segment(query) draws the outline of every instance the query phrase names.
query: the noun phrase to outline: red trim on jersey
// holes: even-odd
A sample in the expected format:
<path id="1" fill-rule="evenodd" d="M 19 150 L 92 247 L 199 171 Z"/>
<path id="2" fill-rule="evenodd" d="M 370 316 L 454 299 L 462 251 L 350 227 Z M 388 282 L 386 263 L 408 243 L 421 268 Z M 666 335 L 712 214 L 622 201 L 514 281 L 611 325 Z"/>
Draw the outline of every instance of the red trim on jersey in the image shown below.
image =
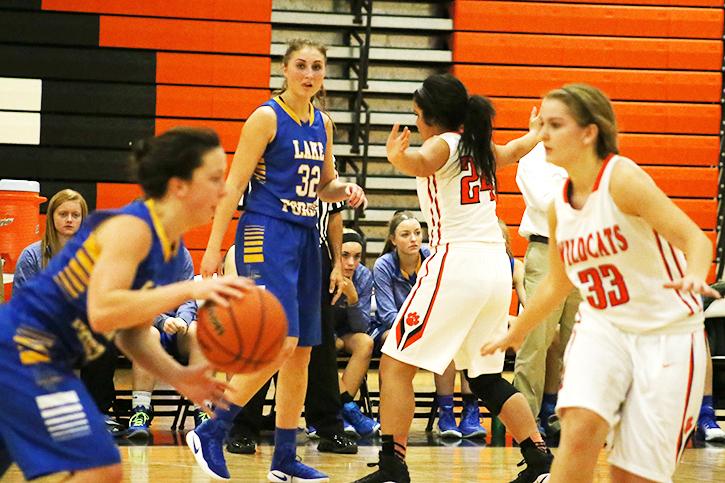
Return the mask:
<path id="1" fill-rule="evenodd" d="M 438 244 L 439 240 L 433 240 L 435 233 L 436 227 L 439 223 L 439 220 L 436 220 L 434 209 L 433 211 L 434 201 L 433 196 L 431 190 L 431 176 L 427 176 L 427 186 L 430 206 L 429 207 L 432 222 L 433 226 L 429 230 L 431 241 L 431 245 L 435 247 Z"/>
<path id="2" fill-rule="evenodd" d="M 410 335 L 404 343 L 402 347 L 399 346 L 400 350 L 407 348 L 421 338 L 423 334 L 433 308 L 440 286 L 446 260 L 449 250 L 449 244 L 445 244 L 445 253 L 443 254 L 443 258 L 436 282 L 436 285 L 430 302 L 427 309 L 422 325 L 419 326 L 412 330 Z"/>
<path id="3" fill-rule="evenodd" d="M 433 173 L 432 178 L 434 189 L 434 198 L 436 211 L 438 218 L 438 238 L 437 240 L 439 244 L 442 238 L 441 225 L 441 217 L 438 200 L 438 196 L 439 192 L 438 191 L 436 177 Z"/>
<path id="4" fill-rule="evenodd" d="M 687 416 L 691 393 L 694 370 L 694 333 L 691 336 L 691 347 L 689 371 L 686 395 L 680 432 L 678 438 L 676 453 L 676 461 L 678 461 L 687 439 L 688 434 L 692 427 L 688 427 Z"/>
<path id="5" fill-rule="evenodd" d="M 599 185 L 605 169 L 609 162 L 613 157 L 615 153 L 610 153 L 603 161 L 602 165 L 599 171 L 592 189 L 592 192 L 596 191 L 599 187 Z M 571 205 L 571 201 L 569 197 L 569 192 L 571 185 L 571 179 L 567 178 L 564 184 L 563 191 L 563 199 L 567 204 Z"/>
<path id="6" fill-rule="evenodd" d="M 405 315 L 413 300 L 422 281 L 428 274 L 428 266 L 430 262 L 435 256 L 435 254 L 433 254 L 424 261 L 424 265 L 425 273 L 417 278 L 416 283 L 405 307 L 399 314 L 395 323 L 397 323 L 396 338 L 396 345 L 399 345 L 402 340 L 405 331 L 404 320 L 401 320 Z"/>
<path id="7" fill-rule="evenodd" d="M 563 197 L 564 201 L 568 204 L 570 204 L 570 201 L 568 193 L 569 192 L 569 188 L 571 184 L 571 179 L 567 178 L 564 184 L 563 189 Z"/>
<path id="8" fill-rule="evenodd" d="M 670 281 L 674 281 L 673 275 L 666 258 L 663 249 L 659 234 L 654 230 L 653 231 L 662 260 L 668 275 Z M 689 315 L 693 315 L 695 312 L 688 302 L 684 299 L 682 295 L 678 289 L 673 289 L 679 298 L 687 307 L 689 311 Z"/>
<path id="9" fill-rule="evenodd" d="M 679 272 L 680 277 L 684 277 L 685 275 L 679 263 L 678 257 L 672 244 L 668 241 L 667 243 L 669 247 L 678 272 Z M 688 293 L 695 304 L 695 306 L 701 310 L 703 309 L 702 305 L 702 301 L 700 297 L 696 296 L 691 289 Z"/>
<path id="10" fill-rule="evenodd" d="M 613 157 L 615 153 L 610 153 L 603 161 L 602 165 L 596 179 L 592 189 L 592 192 L 597 190 L 599 186 L 602 177 L 605 169 L 609 162 Z"/>

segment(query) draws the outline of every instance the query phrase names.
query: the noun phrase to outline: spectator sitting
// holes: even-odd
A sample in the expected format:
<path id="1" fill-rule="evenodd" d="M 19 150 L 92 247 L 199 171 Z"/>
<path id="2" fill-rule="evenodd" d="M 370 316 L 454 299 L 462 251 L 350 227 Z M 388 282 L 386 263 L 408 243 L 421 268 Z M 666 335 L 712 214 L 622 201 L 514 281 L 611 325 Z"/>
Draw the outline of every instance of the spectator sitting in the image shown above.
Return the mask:
<path id="1" fill-rule="evenodd" d="M 354 399 L 367 372 L 372 354 L 374 339 L 367 333 L 370 327 L 370 314 L 373 283 L 371 272 L 361 262 L 365 242 L 357 231 L 346 229 L 343 234 L 342 253 L 342 269 L 345 282 L 342 295 L 333 307 L 333 314 L 338 350 L 343 350 L 351 355 L 340 382 L 340 395 L 344 425 L 353 427 L 357 435 L 362 436 L 370 435 L 379 429 L 379 424 L 363 414 Z"/>
<path id="2" fill-rule="evenodd" d="M 80 228 L 88 213 L 87 203 L 81 194 L 71 189 L 64 189 L 52 196 L 47 206 L 46 227 L 42 239 L 29 245 L 21 252 L 14 272 L 13 291 L 21 290 L 30 280 L 47 266 L 51 258 L 58 253 Z M 105 415 L 107 428 L 115 437 L 122 434 L 123 428 L 115 419 L 108 414 L 115 401 L 115 388 L 113 378 L 116 366 L 117 353 L 114 344 L 109 343 L 103 353 L 80 370 L 80 377 L 100 411 Z"/>
<path id="3" fill-rule="evenodd" d="M 371 322 L 369 333 L 374 341 L 374 353 L 378 355 L 391 327 L 397 317 L 398 311 L 407 297 L 417 279 L 417 274 L 423 262 L 430 254 L 430 249 L 421 246 L 422 236 L 421 226 L 410 211 L 399 210 L 394 214 L 388 225 L 388 236 L 381 255 L 376 261 L 373 269 L 375 298 L 377 307 L 375 317 Z"/>
<path id="4" fill-rule="evenodd" d="M 149 329 L 159 340 L 166 352 L 182 364 L 198 364 L 204 361 L 196 340 L 196 319 L 198 306 L 196 300 L 189 300 L 175 310 L 161 314 L 155 318 L 153 325 Z M 136 365 L 132 366 L 132 415 L 129 419 L 127 438 L 146 439 L 151 435 L 149 429 L 153 414 L 151 399 L 152 393 L 156 382 L 153 376 Z M 183 272 L 178 274 L 177 281 L 194 279 L 194 268 L 190 253 L 183 245 L 184 260 Z M 208 414 L 197 406 L 192 408 L 195 426 L 209 418 Z"/>

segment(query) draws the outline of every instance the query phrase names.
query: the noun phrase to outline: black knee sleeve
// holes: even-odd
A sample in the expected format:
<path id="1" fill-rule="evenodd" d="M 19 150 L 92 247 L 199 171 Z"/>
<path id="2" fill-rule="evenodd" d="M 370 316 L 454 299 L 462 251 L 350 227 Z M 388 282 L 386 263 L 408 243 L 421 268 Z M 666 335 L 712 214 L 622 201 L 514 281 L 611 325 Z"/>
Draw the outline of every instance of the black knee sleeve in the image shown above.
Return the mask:
<path id="1" fill-rule="evenodd" d="M 485 407 L 494 415 L 498 415 L 506 401 L 518 392 L 514 386 L 503 378 L 500 373 L 496 374 L 484 374 L 471 379 L 466 370 L 465 376 L 468 381 L 472 391 L 482 402 Z"/>

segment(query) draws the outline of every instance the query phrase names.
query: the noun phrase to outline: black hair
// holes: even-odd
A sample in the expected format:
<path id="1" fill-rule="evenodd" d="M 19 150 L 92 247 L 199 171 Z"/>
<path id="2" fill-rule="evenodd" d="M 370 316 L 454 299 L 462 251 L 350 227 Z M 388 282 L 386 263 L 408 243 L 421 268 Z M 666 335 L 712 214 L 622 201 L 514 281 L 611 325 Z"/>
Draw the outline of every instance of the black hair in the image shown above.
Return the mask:
<path id="1" fill-rule="evenodd" d="M 492 187 L 496 187 L 496 166 L 492 143 L 493 120 L 495 110 L 491 102 L 485 97 L 476 95 L 470 96 L 462 82 L 452 75 L 447 74 L 434 74 L 428 77 L 414 94 L 414 101 L 421 110 L 426 124 L 440 127 L 450 131 L 462 131 L 458 151 L 462 169 L 465 169 L 468 159 L 472 159 L 477 172 Z"/>
<path id="2" fill-rule="evenodd" d="M 201 165 L 203 156 L 208 152 L 220 146 L 220 140 L 215 131 L 207 128 L 176 127 L 160 135 L 137 141 L 132 144 L 130 160 L 132 174 L 134 179 L 141 187 L 146 197 L 151 198 L 162 198 L 166 192 L 169 179 L 174 177 L 190 181 L 194 170 Z"/>

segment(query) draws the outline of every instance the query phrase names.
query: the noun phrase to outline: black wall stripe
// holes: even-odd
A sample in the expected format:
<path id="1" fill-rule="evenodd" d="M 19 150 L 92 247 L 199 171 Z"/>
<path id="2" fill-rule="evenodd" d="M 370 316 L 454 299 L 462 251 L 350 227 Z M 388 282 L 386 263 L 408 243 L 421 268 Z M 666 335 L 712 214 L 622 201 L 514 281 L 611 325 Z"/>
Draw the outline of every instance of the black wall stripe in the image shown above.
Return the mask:
<path id="1" fill-rule="evenodd" d="M 42 0 L 3 0 L 2 5 L 3 10 L 4 9 L 33 10 L 40 10 L 41 6 Z"/>
<path id="2" fill-rule="evenodd" d="M 0 172 L 4 178 L 20 179 L 45 180 L 121 182 L 129 182 L 127 166 L 129 150 L 78 149 L 36 146 L 12 145 L 0 145 Z"/>
<path id="3" fill-rule="evenodd" d="M 88 182 L 67 182 L 45 181 L 40 181 L 40 193 L 49 200 L 54 194 L 63 189 L 72 189 L 79 192 L 85 199 L 90 210 L 94 210 L 96 206 L 96 183 Z M 44 214 L 47 212 L 47 201 L 40 206 L 40 212 Z"/>
<path id="4" fill-rule="evenodd" d="M 99 15 L 93 15 L 41 12 L 11 11 L 0 14 L 0 42 L 17 42 L 25 44 L 42 44 L 88 46 L 98 46 L 99 38 Z"/>
<path id="5" fill-rule="evenodd" d="M 155 120 L 151 118 L 125 118 L 97 116 L 81 116 L 50 114 L 42 114 L 41 119 L 41 146 L 91 147 L 128 149 L 130 142 L 149 136 L 154 135 Z"/>
<path id="6" fill-rule="evenodd" d="M 52 113 L 112 114 L 117 115 L 127 115 L 143 117 L 154 117 L 156 112 L 156 89 L 154 85 L 123 84 L 76 82 L 44 81 L 42 88 L 42 102 L 41 107 L 43 114 Z"/>
<path id="7" fill-rule="evenodd" d="M 156 80 L 156 53 L 149 51 L 113 49 L 81 49 L 38 46 L 20 46 L 0 45 L 0 75 L 10 77 L 26 77 L 48 79 L 88 80 L 103 81 L 128 82 L 154 84 Z"/>

